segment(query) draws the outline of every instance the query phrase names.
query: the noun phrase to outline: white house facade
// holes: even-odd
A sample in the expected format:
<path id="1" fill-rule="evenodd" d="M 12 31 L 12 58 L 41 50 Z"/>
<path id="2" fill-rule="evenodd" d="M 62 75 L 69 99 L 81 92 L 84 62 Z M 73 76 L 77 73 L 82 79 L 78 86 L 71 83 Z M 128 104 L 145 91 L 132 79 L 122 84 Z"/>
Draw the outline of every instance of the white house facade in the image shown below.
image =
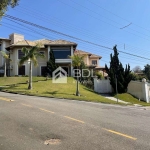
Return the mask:
<path id="1" fill-rule="evenodd" d="M 68 55 L 72 56 L 76 48 L 77 44 L 75 43 L 63 40 L 57 40 L 53 41 L 46 39 L 37 40 L 33 41 L 25 40 L 23 35 L 22 35 L 14 33 L 9 36 L 9 39 L 0 38 L 1 42 L 0 46 L 0 50 L 5 50 L 6 49 L 10 56 L 11 61 L 7 63 L 7 74 L 8 76 L 29 75 L 29 61 L 25 62 L 22 66 L 19 66 L 19 61 L 24 54 L 23 53 L 21 50 L 23 47 L 31 48 L 30 47 L 37 45 L 35 44 L 40 44 L 40 51 L 38 51 L 46 56 L 43 58 L 38 58 L 38 66 L 36 67 L 35 68 L 33 64 L 33 71 L 32 75 L 35 76 L 42 76 L 44 75 L 46 71 L 47 63 L 50 58 L 49 54 L 52 49 L 53 51 L 56 63 L 57 64 L 63 68 L 67 73 L 68 77 L 69 76 L 73 75 L 72 61 L 68 56 Z M 4 60 L 1 55 L 0 58 L 0 66 L 3 70 L 4 63 Z"/>
<path id="2" fill-rule="evenodd" d="M 24 55 L 25 54 L 21 51 L 23 47 L 30 48 L 35 45 L 40 44 L 40 50 L 39 52 L 45 55 L 45 58 L 38 58 L 38 66 L 36 67 L 32 66 L 33 68 L 32 75 L 35 76 L 44 76 L 46 71 L 47 65 L 48 60 L 49 62 L 50 56 L 50 51 L 53 51 L 55 59 L 56 64 L 61 67 L 66 71 L 68 76 L 73 76 L 73 72 L 72 61 L 68 56 L 71 56 L 75 54 L 84 55 L 84 60 L 85 64 L 89 67 L 94 67 L 98 69 L 100 68 L 99 63 L 99 59 L 101 59 L 101 56 L 95 55 L 84 51 L 78 50 L 76 49 L 77 45 L 76 43 L 64 40 L 54 40 L 42 39 L 33 41 L 25 40 L 23 35 L 15 33 L 12 33 L 7 40 L 7 38 L 0 38 L 0 51 L 2 50 L 8 52 L 9 56 L 12 61 L 8 61 L 7 64 L 7 76 L 21 76 L 29 75 L 29 61 L 27 61 L 21 66 L 19 66 L 19 61 Z M 0 55 L 0 73 L 4 71 L 4 62 L 5 62 L 4 58 Z"/>

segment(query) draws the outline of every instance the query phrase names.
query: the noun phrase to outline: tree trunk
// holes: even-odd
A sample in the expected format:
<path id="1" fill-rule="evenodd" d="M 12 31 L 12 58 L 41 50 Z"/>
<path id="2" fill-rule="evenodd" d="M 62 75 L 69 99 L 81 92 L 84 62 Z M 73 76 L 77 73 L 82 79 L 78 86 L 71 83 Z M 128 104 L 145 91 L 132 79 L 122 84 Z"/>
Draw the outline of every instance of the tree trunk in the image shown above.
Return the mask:
<path id="1" fill-rule="evenodd" d="M 6 72 L 6 61 L 5 59 L 4 70 L 4 77 L 7 77 Z"/>
<path id="2" fill-rule="evenodd" d="M 30 64 L 29 77 L 29 84 L 28 89 L 32 89 L 32 62 L 30 60 Z"/>

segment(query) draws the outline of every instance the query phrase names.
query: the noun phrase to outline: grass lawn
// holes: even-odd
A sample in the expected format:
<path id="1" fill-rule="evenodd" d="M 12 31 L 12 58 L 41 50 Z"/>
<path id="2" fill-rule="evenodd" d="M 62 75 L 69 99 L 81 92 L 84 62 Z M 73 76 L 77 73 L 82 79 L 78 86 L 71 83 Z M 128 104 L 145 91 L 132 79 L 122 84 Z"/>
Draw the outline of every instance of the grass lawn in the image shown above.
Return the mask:
<path id="1" fill-rule="evenodd" d="M 75 96 L 76 86 L 75 80 L 71 77 L 68 77 L 68 81 L 67 84 L 53 84 L 51 79 L 49 79 L 46 81 L 44 77 L 33 77 L 33 89 L 31 90 L 27 90 L 28 84 L 26 84 L 26 80 L 28 80 L 28 77 L 5 77 L 7 78 L 1 77 L 0 80 L 0 86 L 8 85 L 10 86 L 4 87 L 0 87 L 0 90 L 4 91 L 3 90 L 16 93 L 22 93 L 28 95 L 43 96 L 48 97 L 52 97 L 69 99 L 80 100 L 98 102 L 115 104 L 117 102 L 104 98 L 106 97 L 101 96 L 93 91 L 94 90 L 89 89 L 82 85 L 79 86 L 79 89 L 81 96 Z"/>
<path id="2" fill-rule="evenodd" d="M 127 93 L 121 93 L 123 94 L 118 94 L 118 99 L 128 102 L 130 102 L 132 104 L 139 104 L 143 106 L 150 106 L 150 103 L 142 102 L 144 101 L 139 101 L 138 99 L 131 95 Z M 116 96 L 117 95 L 113 96 L 116 97 Z"/>

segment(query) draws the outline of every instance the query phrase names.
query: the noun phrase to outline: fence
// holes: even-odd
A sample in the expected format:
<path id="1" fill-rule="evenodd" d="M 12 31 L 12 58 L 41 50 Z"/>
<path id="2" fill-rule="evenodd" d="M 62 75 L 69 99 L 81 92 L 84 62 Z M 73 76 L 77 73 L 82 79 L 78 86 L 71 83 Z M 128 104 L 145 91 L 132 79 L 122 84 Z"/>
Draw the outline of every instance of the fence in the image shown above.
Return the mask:
<path id="1" fill-rule="evenodd" d="M 131 81 L 128 86 L 128 88 L 127 92 L 131 94 L 140 100 L 143 100 L 148 103 L 150 102 L 150 84 L 145 81 L 141 82 L 135 81 Z"/>
<path id="2" fill-rule="evenodd" d="M 94 80 L 94 91 L 98 93 L 112 93 L 112 85 L 111 87 L 110 83 L 109 79 L 104 80 L 106 79 L 104 79 L 100 80 L 95 77 Z"/>

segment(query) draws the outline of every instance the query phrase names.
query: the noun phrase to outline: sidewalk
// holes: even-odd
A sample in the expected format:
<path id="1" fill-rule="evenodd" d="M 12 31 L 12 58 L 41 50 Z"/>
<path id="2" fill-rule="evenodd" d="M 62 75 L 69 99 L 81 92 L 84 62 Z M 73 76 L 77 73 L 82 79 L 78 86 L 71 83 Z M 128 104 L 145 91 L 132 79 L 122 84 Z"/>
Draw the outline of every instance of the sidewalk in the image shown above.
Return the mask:
<path id="1" fill-rule="evenodd" d="M 106 98 L 117 102 L 117 99 L 112 96 L 108 94 L 100 94 Z M 118 99 L 118 102 L 126 104 L 131 104 L 128 102 L 126 102 L 122 100 Z"/>

